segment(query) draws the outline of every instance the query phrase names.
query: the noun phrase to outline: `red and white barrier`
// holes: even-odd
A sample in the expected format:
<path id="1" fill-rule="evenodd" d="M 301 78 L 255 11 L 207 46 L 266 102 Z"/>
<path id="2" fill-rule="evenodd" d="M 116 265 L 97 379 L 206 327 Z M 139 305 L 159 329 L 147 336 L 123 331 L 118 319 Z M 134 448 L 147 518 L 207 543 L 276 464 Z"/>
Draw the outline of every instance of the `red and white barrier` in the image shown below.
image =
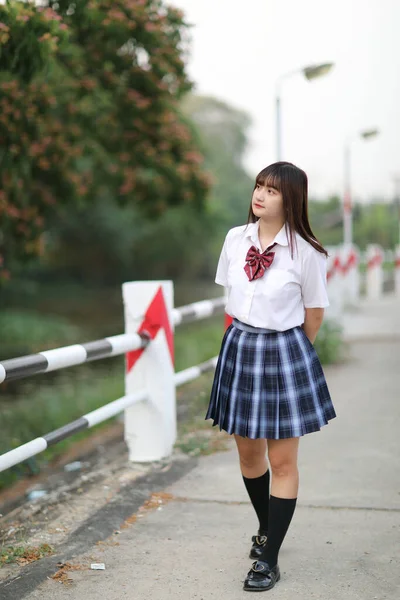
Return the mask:
<path id="1" fill-rule="evenodd" d="M 383 283 L 384 281 L 383 272 L 384 252 L 382 247 L 376 244 L 371 244 L 367 246 L 366 253 L 366 293 L 368 298 L 375 299 L 380 298 L 383 293 Z"/>
<path id="2" fill-rule="evenodd" d="M 394 276 L 395 290 L 395 294 L 400 297 L 400 245 L 398 245 L 395 250 L 394 261 Z"/>
<path id="3" fill-rule="evenodd" d="M 146 335 L 152 340 L 146 349 L 139 349 L 126 354 L 126 366 L 125 387 L 127 395 L 145 389 L 148 395 L 146 400 L 135 404 L 125 411 L 125 440 L 128 446 L 130 460 L 141 462 L 158 460 L 171 454 L 176 438 L 176 406 L 175 397 L 173 325 L 172 313 L 173 309 L 173 286 L 171 281 L 147 281 L 142 282 L 131 282 L 123 284 L 123 295 L 125 314 L 125 332 Z"/>
<path id="4" fill-rule="evenodd" d="M 343 293 L 343 301 L 344 305 L 354 305 L 358 304 L 360 297 L 360 277 L 359 270 L 360 254 L 358 248 L 352 245 L 342 247 L 341 252 L 341 270 Z"/>
<path id="5" fill-rule="evenodd" d="M 329 292 L 330 306 L 327 313 L 331 318 L 340 319 L 343 312 L 346 306 L 358 304 L 360 294 L 360 279 L 359 270 L 360 254 L 357 247 L 350 245 L 351 246 L 333 247 L 328 247 L 327 278 Z"/>
<path id="6" fill-rule="evenodd" d="M 341 255 L 339 247 L 328 247 L 327 272 L 327 281 L 328 285 L 330 306 L 327 310 L 327 316 L 335 319 L 339 319 L 343 311 L 343 286 L 341 264 Z"/>
<path id="7" fill-rule="evenodd" d="M 206 361 L 177 373 L 173 373 L 173 326 L 195 321 L 217 314 L 223 313 L 226 302 L 225 296 L 197 302 L 171 310 L 173 292 L 172 282 L 139 282 L 135 284 L 124 284 L 123 291 L 125 309 L 126 329 L 133 332 L 8 360 L 0 362 L 0 381 L 17 379 L 98 359 L 125 354 L 127 367 L 126 382 L 127 389 L 137 390 L 105 405 L 53 431 L 11 450 L 0 456 L 0 472 L 32 457 L 78 432 L 96 425 L 126 410 L 126 439 L 131 460 L 142 462 L 159 460 L 169 455 L 176 437 L 175 388 L 199 377 L 204 373 L 214 370 L 219 356 L 214 356 Z M 142 384 L 150 389 L 138 389 Z"/>

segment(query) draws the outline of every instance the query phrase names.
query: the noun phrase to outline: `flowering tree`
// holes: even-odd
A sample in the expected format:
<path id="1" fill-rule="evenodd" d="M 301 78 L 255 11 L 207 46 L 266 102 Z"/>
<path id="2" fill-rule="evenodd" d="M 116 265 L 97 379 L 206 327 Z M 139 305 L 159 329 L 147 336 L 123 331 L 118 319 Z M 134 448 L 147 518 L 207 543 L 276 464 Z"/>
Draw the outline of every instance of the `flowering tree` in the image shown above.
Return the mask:
<path id="1" fill-rule="evenodd" d="M 97 197 L 107 195 L 123 203 L 134 203 L 150 216 L 160 216 L 169 206 L 187 204 L 201 207 L 208 187 L 207 176 L 201 170 L 202 159 L 188 127 L 178 112 L 177 101 L 190 87 L 185 71 L 183 59 L 185 27 L 182 14 L 159 0 L 81 0 L 75 4 L 66 0 L 48 1 L 45 6 L 11 0 L 0 8 L 0 278 L 7 279 L 12 262 L 43 251 L 43 233 L 46 229 L 46 218 L 59 207 L 78 203 L 95 207 Z"/>

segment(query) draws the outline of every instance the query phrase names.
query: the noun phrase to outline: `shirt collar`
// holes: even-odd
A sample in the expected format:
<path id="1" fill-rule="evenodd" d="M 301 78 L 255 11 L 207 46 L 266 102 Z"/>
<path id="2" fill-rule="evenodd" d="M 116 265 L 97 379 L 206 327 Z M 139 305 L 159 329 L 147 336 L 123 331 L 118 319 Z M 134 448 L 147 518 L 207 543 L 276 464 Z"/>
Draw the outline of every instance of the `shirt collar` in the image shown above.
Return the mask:
<path id="1" fill-rule="evenodd" d="M 258 235 L 259 231 L 259 219 L 256 222 L 248 224 L 247 228 L 245 232 L 245 237 L 250 237 L 252 242 L 257 246 L 259 245 L 259 239 Z M 274 239 L 272 243 L 276 243 L 282 246 L 288 246 L 288 242 L 285 225 L 281 229 L 277 234 Z"/>

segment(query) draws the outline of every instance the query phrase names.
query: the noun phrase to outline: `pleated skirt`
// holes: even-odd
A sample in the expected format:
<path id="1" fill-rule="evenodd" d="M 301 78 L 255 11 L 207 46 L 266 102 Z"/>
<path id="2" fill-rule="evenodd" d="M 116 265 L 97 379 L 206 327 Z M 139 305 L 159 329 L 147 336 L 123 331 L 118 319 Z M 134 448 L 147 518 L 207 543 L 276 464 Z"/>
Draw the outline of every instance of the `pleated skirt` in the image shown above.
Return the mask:
<path id="1" fill-rule="evenodd" d="M 209 407 L 205 419 L 213 419 L 213 425 L 230 433 L 254 439 L 260 438 L 277 439 L 298 437 L 318 430 L 336 416 L 334 408 L 319 359 L 313 346 L 301 327 L 296 327 L 286 331 L 280 332 L 250 326 L 234 319 L 233 323 L 228 327 L 223 338 L 211 392 Z"/>

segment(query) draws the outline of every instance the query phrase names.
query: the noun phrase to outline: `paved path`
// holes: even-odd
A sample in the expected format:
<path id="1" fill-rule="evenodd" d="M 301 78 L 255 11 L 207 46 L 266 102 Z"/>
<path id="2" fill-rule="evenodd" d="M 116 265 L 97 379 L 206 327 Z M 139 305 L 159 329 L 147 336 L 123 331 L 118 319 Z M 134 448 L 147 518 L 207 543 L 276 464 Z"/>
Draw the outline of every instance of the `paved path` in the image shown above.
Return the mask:
<path id="1" fill-rule="evenodd" d="M 400 297 L 396 297 L 392 294 L 387 294 L 380 299 L 374 300 L 363 299 L 358 306 L 351 309 L 344 316 L 343 323 L 346 336 L 349 341 L 376 341 L 379 339 L 386 341 L 390 339 L 400 341 Z"/>
<path id="2" fill-rule="evenodd" d="M 346 364 L 327 369 L 327 378 L 339 417 L 319 433 L 304 437 L 300 453 L 301 487 L 297 511 L 280 555 L 282 580 L 267 596 L 287 600 L 398 600 L 400 596 L 400 482 L 399 467 L 400 445 L 400 302 L 392 298 L 381 304 L 364 304 L 351 320 L 345 334 L 350 338 L 361 337 L 365 339 L 351 345 L 350 357 Z M 98 546 L 76 560 L 80 565 L 100 560 L 106 564 L 106 571 L 72 571 L 72 586 L 65 586 L 48 579 L 25 597 L 29 600 L 99 600 L 141 599 L 164 600 L 237 600 L 250 597 L 242 588 L 242 581 L 251 563 L 248 555 L 250 536 L 256 531 L 256 521 L 241 481 L 235 448 L 230 444 L 230 450 L 201 458 L 197 466 L 164 490 L 172 498 L 158 509 L 143 511 L 143 516 L 117 536 L 100 553 Z"/>

